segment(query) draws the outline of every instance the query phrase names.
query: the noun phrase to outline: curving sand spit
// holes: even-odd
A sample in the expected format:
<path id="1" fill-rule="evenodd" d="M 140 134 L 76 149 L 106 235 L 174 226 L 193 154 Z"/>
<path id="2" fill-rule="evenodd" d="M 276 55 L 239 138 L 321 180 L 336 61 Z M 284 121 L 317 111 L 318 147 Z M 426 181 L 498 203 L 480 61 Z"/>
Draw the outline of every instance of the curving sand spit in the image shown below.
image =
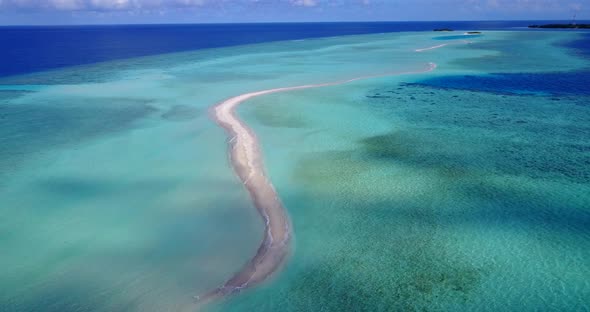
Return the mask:
<path id="1" fill-rule="evenodd" d="M 473 42 L 466 40 L 460 40 L 462 41 L 451 43 L 447 43 L 434 46 L 425 48 L 417 49 L 413 50 L 416 52 L 422 52 L 430 50 L 438 49 L 449 45 L 458 44 L 462 44 L 460 43 L 466 44 L 470 44 Z"/>
<path id="2" fill-rule="evenodd" d="M 430 50 L 441 48 L 446 46 L 449 44 L 441 44 L 439 45 L 438 45 L 426 48 L 416 49 L 415 52 L 421 52 L 425 51 Z"/>
<path id="3" fill-rule="evenodd" d="M 202 296 L 195 298 L 202 304 L 255 285 L 260 283 L 274 273 L 283 263 L 289 252 L 289 244 L 291 236 L 291 226 L 289 218 L 270 180 L 266 177 L 261 156 L 260 144 L 254 132 L 242 121 L 237 116 L 235 110 L 239 105 L 252 98 L 268 94 L 337 85 L 364 79 L 395 75 L 424 73 L 435 69 L 437 64 L 429 63 L 424 69 L 408 72 L 401 72 L 361 77 L 329 83 L 306 85 L 273 89 L 243 94 L 226 100 L 214 106 L 211 111 L 214 121 L 226 130 L 229 137 L 231 165 L 247 189 L 260 214 L 264 218 L 266 225 L 264 238 L 254 257 L 238 272 L 222 286 Z"/>

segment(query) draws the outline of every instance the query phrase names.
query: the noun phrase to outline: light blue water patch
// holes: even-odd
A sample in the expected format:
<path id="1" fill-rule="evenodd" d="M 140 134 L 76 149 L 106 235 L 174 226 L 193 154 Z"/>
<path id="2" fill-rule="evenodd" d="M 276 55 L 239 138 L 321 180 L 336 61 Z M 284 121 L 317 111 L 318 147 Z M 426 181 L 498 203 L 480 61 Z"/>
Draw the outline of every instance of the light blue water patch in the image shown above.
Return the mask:
<path id="1" fill-rule="evenodd" d="M 0 106 L 0 169 L 0 176 L 10 173 L 19 168 L 25 161 L 49 150 L 57 150 L 61 148 L 69 147 L 91 139 L 127 130 L 133 127 L 133 123 L 154 113 L 156 109 L 149 105 L 149 101 L 119 98 L 109 98 L 102 100 L 96 100 L 73 97 L 53 98 L 46 97 L 42 103 L 5 104 Z"/>
<path id="2" fill-rule="evenodd" d="M 494 33 L 486 32 L 485 37 L 475 40 L 469 45 L 457 46 L 457 49 L 479 50 L 483 53 L 476 57 L 458 57 L 451 62 L 455 69 L 475 71 L 483 74 L 496 73 L 538 73 L 580 71 L 587 69 L 590 64 L 575 51 L 564 46 L 569 43 L 583 38 L 580 32 L 519 32 L 510 32 Z"/>
<path id="3" fill-rule="evenodd" d="M 41 90 L 45 86 L 41 85 L 4 85 L 0 84 L 0 92 L 9 91 L 28 91 L 32 92 Z"/>

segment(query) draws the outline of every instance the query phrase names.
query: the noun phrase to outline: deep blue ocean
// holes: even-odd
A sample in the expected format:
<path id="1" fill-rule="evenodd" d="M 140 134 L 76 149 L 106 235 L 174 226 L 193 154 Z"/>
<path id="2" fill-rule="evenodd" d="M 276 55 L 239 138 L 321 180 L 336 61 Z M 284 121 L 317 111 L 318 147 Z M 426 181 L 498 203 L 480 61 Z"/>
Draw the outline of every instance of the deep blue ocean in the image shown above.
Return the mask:
<path id="1" fill-rule="evenodd" d="M 34 26 L 0 27 L 0 72 L 0 77 L 105 61 L 175 52 L 285 40 L 360 34 L 411 31 L 430 31 L 436 28 L 450 28 L 460 30 L 490 30 L 523 28 L 531 24 L 541 24 L 548 21 L 464 21 L 462 22 L 363 22 L 327 23 L 231 24 L 161 25 L 122 25 L 100 26 Z"/>

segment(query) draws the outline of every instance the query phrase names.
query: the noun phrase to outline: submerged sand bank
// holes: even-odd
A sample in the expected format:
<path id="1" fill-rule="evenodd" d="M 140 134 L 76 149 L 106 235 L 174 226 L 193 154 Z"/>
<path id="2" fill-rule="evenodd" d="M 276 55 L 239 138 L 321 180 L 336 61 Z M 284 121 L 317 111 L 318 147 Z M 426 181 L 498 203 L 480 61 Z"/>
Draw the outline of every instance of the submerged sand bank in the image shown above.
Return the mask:
<path id="1" fill-rule="evenodd" d="M 418 52 L 423 52 L 427 51 L 441 48 L 449 45 L 458 44 L 470 44 L 473 42 L 466 40 L 460 40 L 462 41 L 451 43 L 446 43 L 433 46 L 424 48 L 416 49 L 413 51 Z"/>

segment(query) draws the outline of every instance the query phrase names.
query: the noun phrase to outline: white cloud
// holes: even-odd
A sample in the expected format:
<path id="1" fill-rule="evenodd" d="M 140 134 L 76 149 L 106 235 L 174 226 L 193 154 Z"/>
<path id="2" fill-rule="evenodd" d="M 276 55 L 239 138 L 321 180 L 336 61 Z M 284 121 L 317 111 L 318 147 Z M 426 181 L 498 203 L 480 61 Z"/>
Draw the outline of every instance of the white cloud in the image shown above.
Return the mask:
<path id="1" fill-rule="evenodd" d="M 570 8 L 575 11 L 581 11 L 583 7 L 581 3 L 572 3 L 571 5 L 570 3 Z"/>
<path id="2" fill-rule="evenodd" d="M 59 10 L 78 10 L 83 8 L 84 7 L 84 3 L 82 1 L 78 0 L 49 0 L 48 3 L 51 6 Z"/>
<path id="3" fill-rule="evenodd" d="M 291 0 L 291 3 L 296 6 L 313 7 L 318 5 L 318 2 L 315 0 Z"/>
<path id="4" fill-rule="evenodd" d="M 208 0 L 0 0 L 0 6 L 4 8 L 25 9 L 44 9 L 70 11 L 81 11 L 85 10 L 92 11 L 109 11 L 126 10 L 180 7 L 198 7 L 206 4 Z"/>
<path id="5" fill-rule="evenodd" d="M 521 18 L 544 16 L 561 17 L 566 18 L 576 11 L 580 11 L 580 15 L 587 14 L 590 0 L 414 0 L 406 2 L 406 0 L 0 0 L 0 10 L 57 11 L 71 11 L 114 12 L 127 11 L 136 13 L 142 11 L 155 12 L 178 8 L 209 8 L 213 12 L 239 12 L 247 14 L 254 11 L 247 10 L 287 10 L 294 7 L 305 8 L 313 8 L 318 11 L 322 9 L 326 12 L 338 12 L 343 9 L 380 8 L 381 15 L 386 19 L 399 11 L 398 18 L 403 17 L 405 12 L 424 12 L 424 16 L 431 16 L 433 12 L 453 16 L 449 11 L 455 11 L 462 18 L 488 18 L 517 16 Z"/>
<path id="6" fill-rule="evenodd" d="M 582 7 L 579 3 L 561 0 L 464 0 L 463 4 L 466 6 L 476 8 L 509 11 L 543 10 L 566 9 L 572 7 Z"/>

